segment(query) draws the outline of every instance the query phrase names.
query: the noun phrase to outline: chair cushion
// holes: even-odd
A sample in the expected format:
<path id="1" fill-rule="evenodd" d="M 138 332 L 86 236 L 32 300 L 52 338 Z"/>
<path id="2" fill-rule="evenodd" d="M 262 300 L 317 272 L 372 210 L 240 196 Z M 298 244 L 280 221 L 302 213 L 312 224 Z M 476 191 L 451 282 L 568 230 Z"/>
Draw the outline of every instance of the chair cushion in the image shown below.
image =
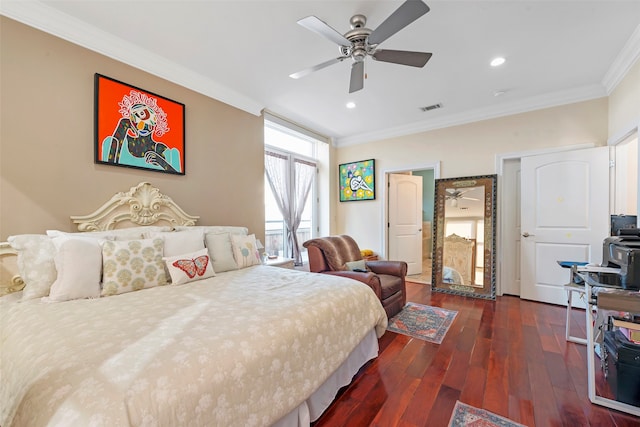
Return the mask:
<path id="1" fill-rule="evenodd" d="M 401 277 L 384 274 L 377 274 L 380 280 L 381 286 L 381 298 L 383 301 L 394 294 L 403 289 L 403 280 Z"/>

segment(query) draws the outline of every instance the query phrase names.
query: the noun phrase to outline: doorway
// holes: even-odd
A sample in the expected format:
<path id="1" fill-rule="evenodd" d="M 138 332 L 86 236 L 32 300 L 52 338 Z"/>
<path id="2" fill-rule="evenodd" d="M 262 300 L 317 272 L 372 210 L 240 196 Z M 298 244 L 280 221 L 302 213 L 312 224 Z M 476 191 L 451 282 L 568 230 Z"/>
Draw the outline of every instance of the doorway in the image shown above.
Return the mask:
<path id="1" fill-rule="evenodd" d="M 384 172 L 385 180 L 385 200 L 383 204 L 385 229 L 383 233 L 383 245 L 387 259 L 402 260 L 417 264 L 406 278 L 416 283 L 431 284 L 431 267 L 433 247 L 433 237 L 432 233 L 434 205 L 435 179 L 439 178 L 439 162 L 437 163 L 396 170 L 388 170 Z M 395 212 L 398 208 L 396 195 L 390 193 L 394 191 L 391 187 L 391 175 L 409 175 L 422 180 L 422 187 L 421 202 L 414 232 L 414 239 L 397 239 L 395 236 L 397 228 L 393 224 Z M 415 261 L 409 253 L 421 253 L 420 259 Z M 416 244 L 420 245 L 418 250 L 412 248 Z M 403 256 L 409 258 L 403 260 Z"/>
<path id="2" fill-rule="evenodd" d="M 608 206 L 608 156 L 606 147 L 593 148 L 591 144 L 507 155 L 498 157 L 499 183 L 499 208 L 500 225 L 498 237 L 499 264 L 498 268 L 497 295 L 508 294 L 555 304 L 566 304 L 566 298 L 561 288 L 568 279 L 568 272 L 557 265 L 556 260 L 571 260 L 595 262 L 599 259 L 602 239 L 607 236 Z M 597 180 L 581 179 L 592 172 L 599 174 Z M 585 214 L 582 223 L 570 215 Z M 574 182 L 575 186 L 565 189 L 561 183 Z M 527 160 L 527 171 L 522 171 L 523 159 Z M 528 181 L 526 192 L 520 188 Z M 588 206 L 587 200 L 598 200 Z M 587 213 L 590 209 L 595 209 L 592 216 Z M 521 194 L 527 194 L 525 200 L 521 200 Z M 577 197 L 580 191 L 584 193 L 583 197 Z M 559 235 L 552 232 L 565 230 Z M 529 166 L 538 164 L 533 170 Z M 587 157 L 597 159 L 587 161 Z"/>

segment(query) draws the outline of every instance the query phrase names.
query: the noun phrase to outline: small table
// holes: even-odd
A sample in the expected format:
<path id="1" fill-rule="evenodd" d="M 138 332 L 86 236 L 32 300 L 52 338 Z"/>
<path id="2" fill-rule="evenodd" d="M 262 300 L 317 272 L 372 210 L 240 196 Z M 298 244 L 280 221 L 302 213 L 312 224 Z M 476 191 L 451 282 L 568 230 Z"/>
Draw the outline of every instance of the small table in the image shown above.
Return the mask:
<path id="1" fill-rule="evenodd" d="M 584 282 L 580 279 L 576 280 L 576 275 L 577 267 L 583 266 L 588 264 L 587 262 L 557 261 L 557 262 L 561 267 L 570 269 L 570 278 L 568 283 L 563 287 L 567 293 L 566 331 L 565 332 L 565 337 L 566 341 L 587 345 L 587 338 L 575 337 L 570 334 L 570 330 L 572 306 L 572 297 L 573 293 L 577 293 L 580 297 L 586 295 L 586 288 Z"/>
<path id="2" fill-rule="evenodd" d="M 285 268 L 290 269 L 294 269 L 294 260 L 290 258 L 282 257 L 278 256 L 277 258 L 265 258 L 264 263 L 264 265 Z"/>
<path id="3" fill-rule="evenodd" d="M 609 288 L 615 290 L 612 292 L 624 295 L 627 293 L 637 293 L 637 291 L 632 291 L 624 290 L 620 287 L 600 283 L 593 279 L 589 274 L 589 270 L 578 270 L 576 274 L 582 278 L 586 284 L 587 304 L 586 316 L 587 334 L 587 347 L 588 387 L 589 398 L 591 402 L 603 406 L 637 416 L 640 416 L 640 407 L 639 407 L 601 396 L 596 394 L 595 375 L 595 350 L 594 327 L 597 327 L 593 314 L 592 307 L 595 306 L 600 309 L 619 311 L 625 311 L 631 313 L 638 313 L 638 305 L 636 301 L 631 302 L 632 307 L 623 307 L 619 306 L 612 300 L 607 304 L 605 304 L 602 297 L 594 298 L 594 288 Z M 615 271 L 615 269 L 600 268 L 600 271 Z"/>

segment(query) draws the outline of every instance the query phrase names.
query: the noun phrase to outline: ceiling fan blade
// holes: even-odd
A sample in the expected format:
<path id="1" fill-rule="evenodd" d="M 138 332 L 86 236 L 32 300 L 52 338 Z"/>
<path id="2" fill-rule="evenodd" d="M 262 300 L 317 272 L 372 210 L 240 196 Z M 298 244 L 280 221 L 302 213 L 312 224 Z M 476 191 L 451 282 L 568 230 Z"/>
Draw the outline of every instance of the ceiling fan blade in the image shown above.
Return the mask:
<path id="1" fill-rule="evenodd" d="M 352 93 L 362 89 L 364 84 L 364 61 L 357 61 L 352 64 L 349 91 L 349 93 Z"/>
<path id="2" fill-rule="evenodd" d="M 392 50 L 377 50 L 372 55 L 373 58 L 378 61 L 393 63 L 417 67 L 423 67 L 431 57 L 432 53 Z"/>
<path id="3" fill-rule="evenodd" d="M 381 43 L 419 18 L 430 10 L 426 4 L 419 0 L 407 0 L 397 9 L 383 22 L 369 35 L 368 39 L 369 45 L 376 45 Z"/>
<path id="4" fill-rule="evenodd" d="M 318 18 L 314 16 L 309 16 L 300 20 L 296 22 L 302 26 L 314 32 L 339 45 L 344 46 L 350 46 L 351 42 L 338 32 L 326 23 Z"/>
<path id="5" fill-rule="evenodd" d="M 316 65 L 305 69 L 295 73 L 289 75 L 290 78 L 298 79 L 314 72 L 322 69 L 334 64 L 342 61 L 348 57 L 338 57 Z"/>

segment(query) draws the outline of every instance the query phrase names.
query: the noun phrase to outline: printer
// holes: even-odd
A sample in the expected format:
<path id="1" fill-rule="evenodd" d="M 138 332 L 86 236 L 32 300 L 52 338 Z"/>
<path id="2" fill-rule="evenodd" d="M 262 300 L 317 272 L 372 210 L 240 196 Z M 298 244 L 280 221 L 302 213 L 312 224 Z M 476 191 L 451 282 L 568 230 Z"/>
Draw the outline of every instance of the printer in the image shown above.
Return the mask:
<path id="1" fill-rule="evenodd" d="M 612 285 L 619 286 L 624 289 L 633 290 L 640 290 L 640 236 L 637 229 L 634 232 L 605 238 L 603 244 L 603 254 L 602 267 L 619 268 L 619 273 L 614 273 L 600 274 L 600 282 Z"/>

